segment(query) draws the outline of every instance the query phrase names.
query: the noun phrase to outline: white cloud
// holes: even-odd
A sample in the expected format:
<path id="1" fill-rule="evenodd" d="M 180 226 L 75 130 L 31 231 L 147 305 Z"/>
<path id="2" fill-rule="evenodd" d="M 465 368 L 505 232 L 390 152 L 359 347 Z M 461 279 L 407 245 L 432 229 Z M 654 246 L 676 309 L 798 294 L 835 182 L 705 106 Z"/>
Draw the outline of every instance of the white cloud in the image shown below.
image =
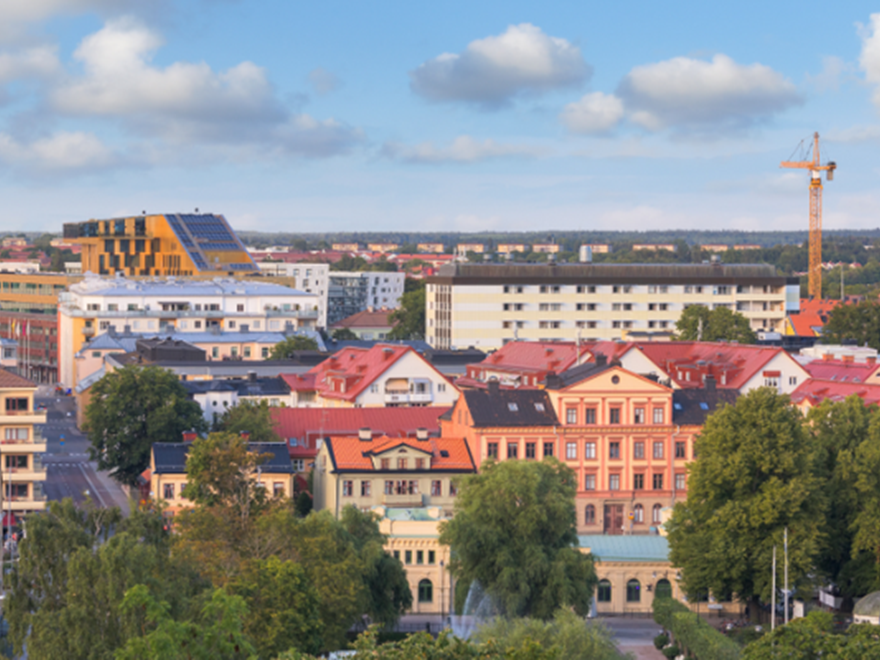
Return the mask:
<path id="1" fill-rule="evenodd" d="M 3 0 L 0 4 L 0 22 L 29 22 L 43 20 L 59 14 L 75 14 L 87 11 L 132 8 L 137 4 L 132 0 Z"/>
<path id="2" fill-rule="evenodd" d="M 862 48 L 859 60 L 860 67 L 864 71 L 866 81 L 875 86 L 873 101 L 876 107 L 880 110 L 880 13 L 871 14 L 869 26 L 859 26 L 859 30 L 862 40 Z"/>
<path id="3" fill-rule="evenodd" d="M 807 82 L 820 92 L 831 91 L 837 91 L 844 77 L 852 74 L 853 67 L 841 58 L 836 56 L 826 56 L 822 58 L 822 68 L 820 72 L 814 75 L 808 74 L 806 77 Z"/>
<path id="4" fill-rule="evenodd" d="M 341 87 L 341 80 L 332 72 L 327 70 L 322 67 L 318 67 L 310 72 L 308 76 L 309 82 L 316 93 L 322 96 L 330 93 Z"/>
<path id="5" fill-rule="evenodd" d="M 833 130 L 822 136 L 824 140 L 831 142 L 861 144 L 868 142 L 875 142 L 880 140 L 880 125 L 857 125 L 852 127 L 844 129 Z"/>
<path id="6" fill-rule="evenodd" d="M 105 169 L 119 162 L 119 158 L 93 134 L 81 132 L 59 132 L 48 137 L 40 138 L 30 142 L 23 142 L 5 133 L 0 133 L 0 163 L 10 168 L 30 174 L 59 174 L 82 173 Z"/>
<path id="7" fill-rule="evenodd" d="M 39 46 L 15 52 L 0 53 L 0 85 L 16 80 L 35 78 L 47 78 L 61 73 L 61 66 L 57 56 L 57 49 L 49 46 Z"/>
<path id="8" fill-rule="evenodd" d="M 278 100 L 264 69 L 250 62 L 243 62 L 225 71 L 216 72 L 206 63 L 176 62 L 162 69 L 151 64 L 152 55 L 163 44 L 161 36 L 133 18 L 111 20 L 99 31 L 85 38 L 73 55 L 82 65 L 83 75 L 71 77 L 50 94 L 51 107 L 62 115 L 116 119 L 135 134 L 162 138 L 172 144 L 197 144 L 203 146 L 236 145 L 239 155 L 258 145 L 267 152 L 314 157 L 330 156 L 345 152 L 362 139 L 360 132 L 332 119 L 319 120 L 304 114 L 294 114 Z"/>
<path id="9" fill-rule="evenodd" d="M 445 53 L 424 63 L 410 73 L 412 90 L 430 101 L 447 102 L 471 102 L 486 108 L 497 108 L 510 102 L 519 95 L 538 94 L 552 90 L 582 84 L 591 77 L 592 69 L 583 59 L 580 49 L 565 39 L 547 35 L 538 27 L 526 23 L 510 26 L 503 34 L 473 41 L 459 54 Z"/>
<path id="10" fill-rule="evenodd" d="M 405 162 L 419 164 L 448 163 L 474 163 L 492 159 L 515 158 L 535 158 L 544 152 L 538 148 L 519 145 L 506 145 L 491 139 L 479 140 L 467 135 L 456 137 L 448 146 L 437 146 L 429 141 L 410 146 L 394 143 L 387 143 L 381 152 L 387 157 Z"/>
<path id="11" fill-rule="evenodd" d="M 566 105 L 560 115 L 560 119 L 570 132 L 584 134 L 605 134 L 618 125 L 624 115 L 624 104 L 619 98 L 612 94 L 606 94 L 599 91 L 584 95 L 580 100 Z"/>
<path id="12" fill-rule="evenodd" d="M 759 64 L 741 65 L 722 53 L 707 61 L 682 57 L 634 68 L 619 85 L 618 96 L 623 99 L 632 121 L 654 132 L 669 127 L 684 131 L 737 130 L 766 121 L 774 115 L 802 102 L 794 84 L 769 67 Z"/>

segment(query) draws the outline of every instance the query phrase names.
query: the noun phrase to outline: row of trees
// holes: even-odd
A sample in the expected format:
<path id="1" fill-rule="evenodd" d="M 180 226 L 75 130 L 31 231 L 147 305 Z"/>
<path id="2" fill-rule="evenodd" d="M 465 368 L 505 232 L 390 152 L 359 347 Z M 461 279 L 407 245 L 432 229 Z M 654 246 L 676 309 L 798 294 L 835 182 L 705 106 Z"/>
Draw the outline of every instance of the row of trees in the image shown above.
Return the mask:
<path id="1" fill-rule="evenodd" d="M 704 598 L 711 593 L 721 601 L 735 596 L 749 602 L 753 615 L 772 598 L 771 566 L 773 547 L 782 548 L 784 529 L 789 529 L 789 575 L 794 586 L 809 595 L 817 582 L 835 584 L 845 597 L 856 598 L 880 587 L 880 409 L 865 405 L 857 395 L 840 402 L 826 401 L 811 410 L 805 419 L 785 396 L 763 387 L 739 398 L 735 406 L 727 406 L 707 419 L 695 448 L 700 458 L 690 466 L 687 501 L 677 504 L 668 526 L 672 564 L 681 568 L 683 587 L 690 598 Z"/>

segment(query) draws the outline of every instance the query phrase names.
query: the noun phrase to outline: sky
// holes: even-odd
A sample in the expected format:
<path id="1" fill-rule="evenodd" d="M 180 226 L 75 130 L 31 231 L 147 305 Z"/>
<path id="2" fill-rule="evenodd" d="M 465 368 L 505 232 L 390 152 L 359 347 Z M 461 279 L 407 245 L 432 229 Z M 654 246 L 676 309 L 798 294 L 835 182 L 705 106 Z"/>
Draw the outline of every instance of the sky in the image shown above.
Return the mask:
<path id="1" fill-rule="evenodd" d="M 808 173 L 779 168 L 781 160 L 802 159 L 815 131 L 821 135 L 822 160 L 838 163 L 834 180 L 825 185 L 824 226 L 832 230 L 880 227 L 880 16 L 868 2 L 640 2 L 612 3 L 495 1 L 461 2 L 238 0 L 0 0 L 0 231 L 60 231 L 63 223 L 136 214 L 201 211 L 223 213 L 237 230 L 297 232 L 356 231 L 473 231 L 717 229 L 778 230 L 808 228 Z"/>

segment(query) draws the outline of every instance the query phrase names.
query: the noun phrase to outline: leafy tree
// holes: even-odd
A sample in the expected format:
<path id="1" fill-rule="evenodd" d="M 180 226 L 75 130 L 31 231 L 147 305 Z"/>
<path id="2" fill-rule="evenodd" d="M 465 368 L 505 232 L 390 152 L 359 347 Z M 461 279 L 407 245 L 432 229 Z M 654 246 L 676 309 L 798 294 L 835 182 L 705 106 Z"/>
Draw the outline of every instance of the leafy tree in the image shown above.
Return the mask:
<path id="1" fill-rule="evenodd" d="M 384 550 L 386 538 L 379 530 L 376 515 L 371 512 L 365 513 L 353 506 L 348 506 L 343 509 L 341 520 L 343 526 L 352 537 L 363 564 L 363 577 L 366 587 L 364 594 L 365 599 L 363 610 L 373 621 L 382 623 L 388 627 L 393 626 L 398 620 L 412 605 L 412 594 L 405 570 L 399 559 L 395 558 Z"/>
<path id="2" fill-rule="evenodd" d="M 677 339 L 684 341 L 736 341 L 742 344 L 752 344 L 757 341 L 757 337 L 750 327 L 749 321 L 742 314 L 723 307 L 718 307 L 711 311 L 706 307 L 699 305 L 692 305 L 684 309 L 677 322 L 676 327 L 678 332 Z"/>
<path id="3" fill-rule="evenodd" d="M 225 413 L 221 416 L 215 425 L 215 431 L 239 434 L 243 432 L 248 432 L 250 442 L 264 443 L 275 442 L 282 442 L 281 437 L 275 432 L 275 424 L 272 418 L 270 407 L 267 400 L 256 401 L 240 400 L 237 405 L 227 409 Z"/>
<path id="4" fill-rule="evenodd" d="M 337 261 L 331 264 L 330 265 L 330 271 L 337 271 L 352 272 L 369 270 L 369 265 L 363 257 L 357 256 L 345 255 Z"/>
<path id="5" fill-rule="evenodd" d="M 820 658 L 824 660 L 856 660 L 880 657 L 880 627 L 867 624 L 851 625 L 845 634 L 833 634 L 833 621 L 830 613 L 815 611 L 803 618 L 795 620 L 784 626 L 780 626 L 774 631 L 747 645 L 742 654 L 743 660 L 812 660 Z"/>
<path id="6" fill-rule="evenodd" d="M 671 564 L 681 568 L 685 591 L 692 598 L 712 592 L 718 599 L 737 594 L 742 600 L 753 600 L 752 612 L 758 612 L 758 600 L 769 601 L 771 593 L 770 569 L 773 545 L 781 548 L 784 527 L 789 529 L 789 550 L 790 576 L 795 585 L 805 582 L 819 553 L 824 512 L 822 482 L 814 474 L 814 441 L 805 431 L 799 411 L 790 405 L 788 397 L 778 395 L 770 388 L 760 388 L 740 397 L 735 406 L 726 406 L 708 418 L 697 441 L 699 460 L 689 465 L 688 501 L 677 503 L 668 526 Z"/>
<path id="7" fill-rule="evenodd" d="M 11 251 L 8 249 L 2 249 L 4 250 L 0 250 L 0 259 L 7 259 L 11 258 Z"/>
<path id="8" fill-rule="evenodd" d="M 865 553 L 872 558 L 873 569 L 870 582 L 859 584 L 861 588 L 856 591 L 856 596 L 878 588 L 880 584 L 880 413 L 873 409 L 871 422 L 863 441 L 859 444 L 854 453 L 848 455 L 848 469 L 841 471 L 841 477 L 854 477 L 856 501 L 855 511 L 850 528 L 854 533 L 852 540 L 852 552 L 854 559 L 858 559 L 860 553 Z"/>
<path id="9" fill-rule="evenodd" d="M 369 270 L 379 272 L 396 272 L 398 269 L 396 264 L 392 262 L 389 262 L 386 256 L 382 255 L 369 265 Z"/>
<path id="10" fill-rule="evenodd" d="M 292 358 L 295 351 L 314 351 L 318 350 L 318 343 L 312 338 L 299 335 L 291 335 L 274 346 L 270 355 L 270 359 L 275 360 L 282 360 Z"/>
<path id="11" fill-rule="evenodd" d="M 304 491 L 299 493 L 295 499 L 295 509 L 297 516 L 305 518 L 313 509 L 313 499 L 310 493 Z"/>
<path id="12" fill-rule="evenodd" d="M 859 345 L 866 345 L 876 349 L 880 349 L 880 304 L 866 300 L 856 305 L 850 304 L 839 305 L 832 310 L 823 329 L 821 341 L 825 343 L 838 344 L 846 342 L 854 342 Z"/>
<path id="13" fill-rule="evenodd" d="M 332 338 L 337 341 L 352 340 L 357 340 L 359 339 L 358 335 L 348 328 L 336 328 L 332 334 Z"/>
<path id="14" fill-rule="evenodd" d="M 92 460 L 97 460 L 99 469 L 108 470 L 115 479 L 129 486 L 136 486 L 140 475 L 149 465 L 151 447 L 154 442 L 178 442 L 182 440 L 182 433 L 189 430 L 204 431 L 206 426 L 199 404 L 187 399 L 187 391 L 174 374 L 164 369 L 153 366 L 143 367 L 132 365 L 109 373 L 92 386 L 90 402 L 86 409 L 84 430 L 88 433 L 91 445 L 90 454 Z"/>
<path id="15" fill-rule="evenodd" d="M 64 272 L 65 268 L 63 255 L 60 250 L 52 250 L 49 271 L 58 272 Z"/>
<path id="16" fill-rule="evenodd" d="M 403 294 L 399 308 L 391 312 L 388 320 L 395 325 L 388 335 L 389 339 L 395 340 L 422 339 L 425 335 L 426 311 L 426 294 L 424 280 L 419 280 L 420 285 L 413 289 Z"/>
<path id="17" fill-rule="evenodd" d="M 506 616 L 532 616 L 548 620 L 559 607 L 570 607 L 583 616 L 588 612 L 596 578 L 591 558 L 578 550 L 574 501 L 576 479 L 572 471 L 554 458 L 539 462 L 486 462 L 482 472 L 465 478 L 455 504 L 455 517 L 440 524 L 440 542 L 452 547 L 451 572 L 461 584 L 478 581 L 492 597 L 500 613 Z"/>

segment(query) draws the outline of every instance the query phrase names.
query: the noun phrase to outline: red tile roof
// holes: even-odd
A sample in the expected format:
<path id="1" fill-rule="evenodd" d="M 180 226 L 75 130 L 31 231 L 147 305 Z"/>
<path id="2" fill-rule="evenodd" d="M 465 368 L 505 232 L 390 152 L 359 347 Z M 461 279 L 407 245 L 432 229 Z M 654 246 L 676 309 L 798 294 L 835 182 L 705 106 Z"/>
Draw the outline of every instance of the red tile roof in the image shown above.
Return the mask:
<path id="1" fill-rule="evenodd" d="M 280 374 L 280 376 L 290 389 L 292 391 L 315 391 L 315 386 L 316 374 L 308 373 L 303 374 Z"/>
<path id="2" fill-rule="evenodd" d="M 363 441 L 355 437 L 333 437 L 326 440 L 335 471 L 368 471 L 373 469 L 372 456 L 391 451 L 403 445 L 425 452 L 430 458 L 430 469 L 437 470 L 475 471 L 474 463 L 466 442 L 463 438 L 440 438 L 430 437 L 426 440 L 418 440 L 414 438 L 392 438 L 383 436 L 367 441 Z"/>
<path id="3" fill-rule="evenodd" d="M 354 314 L 333 324 L 331 329 L 342 328 L 379 328 L 386 327 L 391 328 L 393 324 L 389 321 L 389 316 L 393 311 L 386 308 L 368 309 Z"/>
<path id="4" fill-rule="evenodd" d="M 372 408 L 270 408 L 276 432 L 287 442 L 292 457 L 315 457 L 317 450 L 316 440 L 329 436 L 356 436 L 361 428 L 373 429 L 374 433 L 390 437 L 414 437 L 418 428 L 425 428 L 430 433 L 440 433 L 439 417 L 450 409 L 449 407 L 433 407 Z M 296 445 L 290 444 L 295 439 Z"/>
<path id="5" fill-rule="evenodd" d="M 0 388 L 34 389 L 38 386 L 33 382 L 23 377 L 4 369 L 0 369 Z"/>
<path id="6" fill-rule="evenodd" d="M 811 378 L 831 381 L 857 383 L 864 382 L 879 369 L 880 365 L 863 362 L 854 362 L 838 360 L 831 360 L 819 359 L 803 365 L 810 374 Z"/>
<path id="7" fill-rule="evenodd" d="M 800 310 L 798 314 L 790 314 L 788 318 L 796 336 L 813 337 L 819 336 L 832 310 L 842 303 L 839 299 L 800 299 Z"/>
<path id="8" fill-rule="evenodd" d="M 854 394 L 862 398 L 866 404 L 880 404 L 880 385 L 851 382 L 842 382 L 813 378 L 802 383 L 791 395 L 791 400 L 796 404 L 806 402 L 813 406 L 820 404 L 823 400 L 841 401 Z"/>

